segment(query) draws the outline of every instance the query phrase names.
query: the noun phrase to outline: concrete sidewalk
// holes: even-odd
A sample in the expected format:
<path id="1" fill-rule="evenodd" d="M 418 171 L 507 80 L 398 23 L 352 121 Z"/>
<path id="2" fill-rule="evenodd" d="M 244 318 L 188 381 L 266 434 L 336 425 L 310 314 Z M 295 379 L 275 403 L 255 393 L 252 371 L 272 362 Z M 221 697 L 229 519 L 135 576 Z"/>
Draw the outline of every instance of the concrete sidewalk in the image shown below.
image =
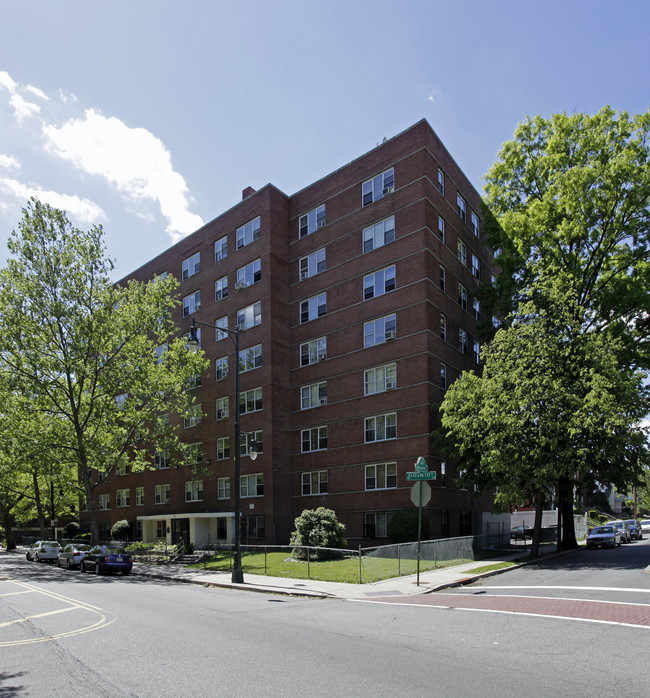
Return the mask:
<path id="1" fill-rule="evenodd" d="M 300 579 L 274 577 L 244 573 L 244 584 L 232 584 L 231 573 L 197 569 L 171 564 L 158 566 L 135 563 L 131 574 L 147 577 L 188 583 L 269 593 L 319 598 L 335 598 L 358 599 L 392 596 L 406 596 L 431 592 L 471 582 L 481 577 L 499 573 L 517 566 L 516 560 L 522 557 L 522 552 L 508 554 L 496 559 L 477 561 L 420 573 L 419 586 L 417 584 L 417 575 L 411 575 L 365 584 L 353 584 Z M 501 562 L 511 562 L 512 566 L 481 574 L 472 573 L 475 569 L 492 565 Z"/>

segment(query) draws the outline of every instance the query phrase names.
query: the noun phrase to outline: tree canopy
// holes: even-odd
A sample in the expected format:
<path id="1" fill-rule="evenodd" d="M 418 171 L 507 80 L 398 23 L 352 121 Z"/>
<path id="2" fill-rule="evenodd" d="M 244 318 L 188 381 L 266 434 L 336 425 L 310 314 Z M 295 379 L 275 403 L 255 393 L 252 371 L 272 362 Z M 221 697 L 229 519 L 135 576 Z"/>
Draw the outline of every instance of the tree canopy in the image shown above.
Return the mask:
<path id="1" fill-rule="evenodd" d="M 106 256 L 101 226 L 85 231 L 74 228 L 64 213 L 32 199 L 28 204 L 18 230 L 13 232 L 8 244 L 11 256 L 0 274 L 0 372 L 4 388 L 28 399 L 29 407 L 25 423 L 25 409 L 4 416 L 13 421 L 14 443 L 23 445 L 59 470 L 71 466 L 81 477 L 80 493 L 85 497 L 91 519 L 93 538 L 99 537 L 92 492 L 98 483 L 98 473 L 105 478 L 125 467 L 140 468 L 150 464 L 153 449 L 180 450 L 174 422 L 160 418 L 171 412 L 182 418 L 194 399 L 185 389 L 191 379 L 203 371 L 206 361 L 199 355 L 188 352 L 171 319 L 177 283 L 173 277 L 158 277 L 145 283 L 132 281 L 125 285 L 114 285 L 109 277 L 114 265 Z M 41 426 L 35 430 L 33 420 L 38 420 Z"/>

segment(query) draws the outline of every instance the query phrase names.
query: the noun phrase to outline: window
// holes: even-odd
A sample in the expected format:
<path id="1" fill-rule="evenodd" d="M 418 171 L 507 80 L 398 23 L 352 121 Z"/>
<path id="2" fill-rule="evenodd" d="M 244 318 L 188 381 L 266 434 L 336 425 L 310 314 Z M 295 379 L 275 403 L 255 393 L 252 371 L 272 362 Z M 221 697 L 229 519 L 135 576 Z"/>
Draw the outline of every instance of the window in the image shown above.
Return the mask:
<path id="1" fill-rule="evenodd" d="M 219 279 L 215 281 L 215 302 L 225 299 L 228 295 L 228 280 L 227 276 L 224 276 Z"/>
<path id="2" fill-rule="evenodd" d="M 478 299 L 474 298 L 472 302 L 474 320 L 479 321 L 481 316 L 480 307 L 480 302 Z"/>
<path id="3" fill-rule="evenodd" d="M 169 484 L 165 484 L 161 485 L 155 485 L 155 505 L 164 504 L 170 504 L 170 496 L 171 488 Z"/>
<path id="4" fill-rule="evenodd" d="M 302 238 L 312 233 L 318 229 L 325 226 L 325 205 L 321 205 L 300 217 L 299 222 L 299 237 Z"/>
<path id="5" fill-rule="evenodd" d="M 237 270 L 237 281 L 235 289 L 251 286 L 261 280 L 261 260 L 258 259 Z"/>
<path id="6" fill-rule="evenodd" d="M 394 241 L 395 239 L 395 223 L 394 216 L 391 217 L 377 223 L 372 226 L 368 227 L 363 230 L 363 252 L 366 253 Z"/>
<path id="7" fill-rule="evenodd" d="M 202 410 L 200 404 L 195 404 L 190 407 L 187 415 L 184 419 L 184 427 L 187 428 L 193 427 L 201 424 L 202 418 Z"/>
<path id="8" fill-rule="evenodd" d="M 255 303 L 237 311 L 237 324 L 240 326 L 241 330 L 245 330 L 260 324 L 262 320 L 261 301 Z"/>
<path id="9" fill-rule="evenodd" d="M 215 380 L 220 381 L 228 376 L 228 357 L 227 356 L 215 359 Z"/>
<path id="10" fill-rule="evenodd" d="M 186 389 L 189 390 L 195 389 L 201 387 L 202 381 L 202 377 L 200 374 L 193 376 L 188 379 L 186 385 Z"/>
<path id="11" fill-rule="evenodd" d="M 257 453 L 259 454 L 263 453 L 263 433 L 261 429 L 253 432 L 245 432 L 240 435 L 240 456 L 249 456 L 254 442 Z"/>
<path id="12" fill-rule="evenodd" d="M 472 273 L 475 278 L 480 279 L 480 262 L 478 258 L 472 253 L 471 259 Z"/>
<path id="13" fill-rule="evenodd" d="M 365 443 L 394 439 L 397 437 L 396 428 L 397 417 L 396 413 L 389 413 L 365 418 Z"/>
<path id="14" fill-rule="evenodd" d="M 228 333 L 222 330 L 228 328 L 228 316 L 224 316 L 215 320 L 215 341 L 219 341 L 227 337 Z"/>
<path id="15" fill-rule="evenodd" d="M 229 396 L 218 398 L 216 400 L 216 420 L 221 420 L 229 418 Z"/>
<path id="16" fill-rule="evenodd" d="M 460 536 L 467 536 L 471 535 L 471 512 L 466 510 L 460 512 L 460 519 L 459 532 Z"/>
<path id="17" fill-rule="evenodd" d="M 239 356 L 239 368 L 241 373 L 261 367 L 262 363 L 262 348 L 261 343 L 252 347 L 240 351 Z"/>
<path id="18" fill-rule="evenodd" d="M 186 279 L 200 272 L 200 253 L 198 252 L 190 257 L 182 261 L 182 280 Z"/>
<path id="19" fill-rule="evenodd" d="M 230 457 L 229 448 L 229 436 L 217 438 L 217 460 L 225 460 Z"/>
<path id="20" fill-rule="evenodd" d="M 362 205 L 365 206 L 384 197 L 394 191 L 394 170 L 392 168 L 366 181 L 362 184 Z"/>
<path id="21" fill-rule="evenodd" d="M 260 238 L 261 231 L 260 224 L 260 217 L 258 217 L 249 222 L 237 229 L 236 234 L 236 245 L 237 249 L 240 249 L 256 240 Z"/>
<path id="22" fill-rule="evenodd" d="M 372 465 L 365 466 L 365 490 L 389 489 L 397 488 L 397 466 L 395 462 Z"/>
<path id="23" fill-rule="evenodd" d="M 438 189 L 441 195 L 444 196 L 445 188 L 445 179 L 443 171 L 439 168 L 438 171 Z"/>
<path id="24" fill-rule="evenodd" d="M 242 498 L 253 497 L 260 497 L 264 495 L 264 477 L 263 473 L 252 474 L 242 475 L 240 478 L 240 495 Z"/>
<path id="25" fill-rule="evenodd" d="M 219 262 L 227 257 L 227 235 L 218 240 L 214 244 L 214 258 L 215 262 Z"/>
<path id="26" fill-rule="evenodd" d="M 467 332 L 462 329 L 459 329 L 459 349 L 463 354 L 468 355 L 468 337 Z"/>
<path id="27" fill-rule="evenodd" d="M 135 488 L 135 502 L 136 506 L 143 506 L 144 504 L 144 494 L 145 488 L 141 486 Z"/>
<path id="28" fill-rule="evenodd" d="M 368 275 L 364 276 L 363 282 L 364 286 L 364 300 L 370 299 L 376 296 L 382 295 L 396 289 L 396 278 L 395 265 L 380 270 Z"/>
<path id="29" fill-rule="evenodd" d="M 443 341 L 446 341 L 447 337 L 447 323 L 446 316 L 442 314 L 440 316 L 440 336 Z"/>
<path id="30" fill-rule="evenodd" d="M 320 337 L 320 338 L 309 341 L 300 345 L 300 365 L 303 366 L 313 364 L 326 359 L 327 357 L 327 344 L 326 337 Z"/>
<path id="31" fill-rule="evenodd" d="M 441 486 L 446 486 L 447 482 L 446 471 L 446 463 L 445 461 L 441 461 L 440 467 L 441 477 Z"/>
<path id="32" fill-rule="evenodd" d="M 158 539 L 166 539 L 166 521 L 162 521 L 156 521 L 156 534 Z"/>
<path id="33" fill-rule="evenodd" d="M 480 232 L 479 225 L 479 220 L 477 215 L 473 210 L 471 213 L 471 227 L 474 234 L 474 235 L 478 237 Z"/>
<path id="34" fill-rule="evenodd" d="M 326 293 L 322 293 L 301 302 L 300 305 L 300 324 L 313 320 L 326 314 Z"/>
<path id="35" fill-rule="evenodd" d="M 220 477 L 217 481 L 217 491 L 218 499 L 221 500 L 230 499 L 230 477 Z"/>
<path id="36" fill-rule="evenodd" d="M 322 248 L 299 260 L 299 268 L 300 280 L 304 280 L 314 276 L 326 270 L 326 253 L 325 248 Z"/>
<path id="37" fill-rule="evenodd" d="M 396 334 L 396 317 L 395 314 L 364 323 L 364 347 L 369 347 L 380 344 L 395 338 Z"/>
<path id="38" fill-rule="evenodd" d="M 302 430 L 301 434 L 302 452 L 309 452 L 323 450 L 327 449 L 327 426 L 320 426 L 309 429 Z"/>
<path id="39" fill-rule="evenodd" d="M 191 481 L 185 483 L 185 501 L 190 502 L 203 501 L 203 481 Z"/>
<path id="40" fill-rule="evenodd" d="M 438 221 L 438 228 L 439 238 L 444 245 L 445 241 L 445 222 L 443 218 L 439 216 Z"/>
<path id="41" fill-rule="evenodd" d="M 197 291 L 183 298 L 183 317 L 186 317 L 194 313 L 200 309 L 201 305 L 200 291 Z"/>
<path id="42" fill-rule="evenodd" d="M 117 489 L 116 492 L 116 507 L 126 507 L 130 505 L 130 489 Z"/>
<path id="43" fill-rule="evenodd" d="M 458 193 L 457 196 L 457 211 L 460 218 L 464 221 L 466 221 L 466 203 L 463 197 Z"/>
<path id="44" fill-rule="evenodd" d="M 240 392 L 240 415 L 242 415 L 261 410 L 262 408 L 262 387 L 252 389 Z"/>
<path id="45" fill-rule="evenodd" d="M 99 494 L 99 505 L 98 507 L 100 511 L 104 510 L 108 510 L 110 507 L 110 494 Z"/>
<path id="46" fill-rule="evenodd" d="M 364 391 L 365 395 L 369 395 L 383 392 L 396 387 L 396 363 L 392 363 L 368 369 L 364 371 Z"/>
<path id="47" fill-rule="evenodd" d="M 459 283 L 458 286 L 458 301 L 460 306 L 465 310 L 467 310 L 467 289 L 463 285 Z"/>
<path id="48" fill-rule="evenodd" d="M 265 521 L 264 516 L 243 516 L 241 520 L 241 536 L 243 540 L 247 540 L 251 538 L 265 538 Z"/>
<path id="49" fill-rule="evenodd" d="M 184 446 L 184 463 L 187 465 L 194 464 L 198 464 L 203 462 L 203 454 L 202 445 L 201 441 L 196 443 L 188 444 Z"/>
<path id="50" fill-rule="evenodd" d="M 441 362 L 440 367 L 440 371 L 441 385 L 444 391 L 445 390 L 447 389 L 447 368 L 446 364 Z"/>
<path id="51" fill-rule="evenodd" d="M 165 450 L 155 451 L 154 458 L 154 465 L 155 469 L 168 469 L 170 466 L 170 459 L 169 452 Z"/>
<path id="52" fill-rule="evenodd" d="M 328 494 L 328 473 L 325 469 L 321 471 L 309 472 L 302 473 L 302 495 L 305 496 L 323 494 Z"/>
<path id="53" fill-rule="evenodd" d="M 467 246 L 462 240 L 458 240 L 457 249 L 458 247 L 457 253 L 459 261 L 465 266 L 467 265 Z"/>
<path id="54" fill-rule="evenodd" d="M 449 510 L 445 509 L 441 511 L 441 535 L 446 538 L 449 534 Z"/>
<path id="55" fill-rule="evenodd" d="M 391 514 L 384 512 L 376 512 L 372 513 L 364 513 L 364 537 L 369 538 L 383 538 L 388 536 L 388 523 L 391 517 Z"/>
<path id="56" fill-rule="evenodd" d="M 325 381 L 306 385 L 301 387 L 301 409 L 307 409 L 327 404 L 327 383 Z"/>
<path id="57" fill-rule="evenodd" d="M 446 286 L 446 272 L 445 268 L 441 265 L 440 264 L 439 271 L 439 284 L 440 288 L 444 293 Z"/>
<path id="58" fill-rule="evenodd" d="M 168 349 L 168 343 L 166 342 L 159 345 L 155 347 L 155 363 L 160 365 L 163 361 L 163 357 L 165 353 Z"/>
<path id="59" fill-rule="evenodd" d="M 478 341 L 474 341 L 473 344 L 473 351 L 474 359 L 477 364 L 480 362 L 480 344 Z"/>

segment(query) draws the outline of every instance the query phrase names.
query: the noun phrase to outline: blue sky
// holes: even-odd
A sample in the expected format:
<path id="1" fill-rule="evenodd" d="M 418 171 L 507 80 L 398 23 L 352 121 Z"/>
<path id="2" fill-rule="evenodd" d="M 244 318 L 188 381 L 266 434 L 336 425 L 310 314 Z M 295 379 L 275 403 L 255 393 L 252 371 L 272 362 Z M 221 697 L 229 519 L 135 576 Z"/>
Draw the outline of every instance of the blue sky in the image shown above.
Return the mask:
<path id="1" fill-rule="evenodd" d="M 67 0 L 0 1 L 0 262 L 6 258 L 6 241 L 31 194 L 66 211 L 78 227 L 103 224 L 109 255 L 116 259 L 115 279 L 123 276 L 241 200 L 241 189 L 272 183 L 290 195 L 425 117 L 476 187 L 519 121 L 528 115 L 598 111 L 604 105 L 637 114 L 650 108 L 647 37 L 650 3 L 645 0 L 626 0 L 616 3 L 593 0 L 547 0 L 543 3 L 508 0 L 376 0 L 372 3 L 356 1 L 237 0 L 113 0 L 106 2 Z"/>

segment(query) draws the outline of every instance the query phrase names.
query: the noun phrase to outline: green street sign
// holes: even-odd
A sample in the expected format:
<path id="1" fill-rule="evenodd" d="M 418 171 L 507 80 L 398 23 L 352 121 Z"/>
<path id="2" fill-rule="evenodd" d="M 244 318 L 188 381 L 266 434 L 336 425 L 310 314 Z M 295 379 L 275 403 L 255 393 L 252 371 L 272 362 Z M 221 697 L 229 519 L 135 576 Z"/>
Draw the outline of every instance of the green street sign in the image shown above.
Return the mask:
<path id="1" fill-rule="evenodd" d="M 426 472 L 428 471 L 428 467 L 423 457 L 419 457 L 415 464 L 415 468 L 416 472 Z"/>
<path id="2" fill-rule="evenodd" d="M 436 471 L 426 472 L 420 472 L 407 472 L 406 477 L 407 481 L 430 480 L 436 480 Z"/>

